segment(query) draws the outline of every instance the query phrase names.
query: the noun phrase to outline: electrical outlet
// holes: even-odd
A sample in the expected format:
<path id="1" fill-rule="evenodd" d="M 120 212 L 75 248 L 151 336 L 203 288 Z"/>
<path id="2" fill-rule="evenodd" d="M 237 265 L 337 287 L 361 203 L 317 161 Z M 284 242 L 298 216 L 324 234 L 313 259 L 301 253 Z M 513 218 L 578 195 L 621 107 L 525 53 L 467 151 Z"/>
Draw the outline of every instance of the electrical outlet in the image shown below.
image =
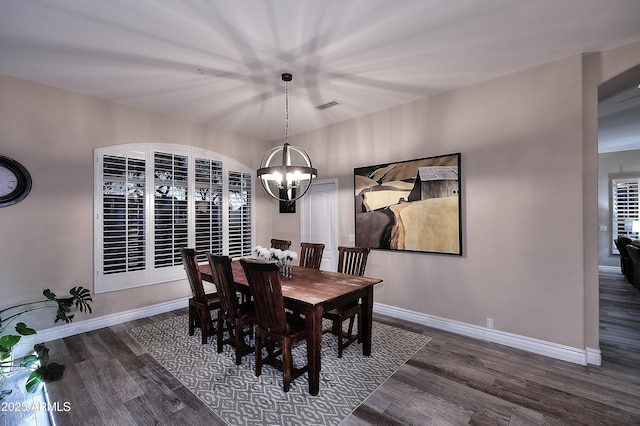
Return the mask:
<path id="1" fill-rule="evenodd" d="M 486 318 L 487 328 L 492 329 L 494 329 L 494 319 L 490 318 Z"/>

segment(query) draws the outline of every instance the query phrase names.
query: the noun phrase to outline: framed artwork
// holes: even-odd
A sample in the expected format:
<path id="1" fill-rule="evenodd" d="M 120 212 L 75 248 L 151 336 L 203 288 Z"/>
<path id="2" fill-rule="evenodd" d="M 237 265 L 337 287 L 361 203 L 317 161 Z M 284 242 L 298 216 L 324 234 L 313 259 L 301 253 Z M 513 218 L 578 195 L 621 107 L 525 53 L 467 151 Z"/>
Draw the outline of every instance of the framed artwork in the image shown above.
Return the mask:
<path id="1" fill-rule="evenodd" d="M 355 246 L 378 249 L 462 255 L 461 208 L 461 177 L 460 173 L 461 153 L 455 153 L 446 155 L 354 168 L 355 212 Z"/>

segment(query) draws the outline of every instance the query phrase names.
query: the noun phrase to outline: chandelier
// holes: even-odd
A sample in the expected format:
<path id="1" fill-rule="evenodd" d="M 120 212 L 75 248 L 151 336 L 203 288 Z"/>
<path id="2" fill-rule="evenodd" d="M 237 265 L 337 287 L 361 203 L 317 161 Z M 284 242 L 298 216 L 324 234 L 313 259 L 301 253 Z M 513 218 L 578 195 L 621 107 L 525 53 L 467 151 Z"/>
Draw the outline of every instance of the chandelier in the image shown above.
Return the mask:
<path id="1" fill-rule="evenodd" d="M 285 83 L 285 141 L 283 145 L 272 149 L 264 156 L 256 175 L 260 180 L 266 192 L 272 197 L 280 201 L 291 203 L 305 195 L 309 189 L 313 180 L 317 175 L 317 171 L 312 165 L 310 158 L 306 152 L 300 148 L 288 144 L 289 127 L 289 115 L 288 84 L 292 79 L 292 74 L 283 72 L 282 79 Z"/>

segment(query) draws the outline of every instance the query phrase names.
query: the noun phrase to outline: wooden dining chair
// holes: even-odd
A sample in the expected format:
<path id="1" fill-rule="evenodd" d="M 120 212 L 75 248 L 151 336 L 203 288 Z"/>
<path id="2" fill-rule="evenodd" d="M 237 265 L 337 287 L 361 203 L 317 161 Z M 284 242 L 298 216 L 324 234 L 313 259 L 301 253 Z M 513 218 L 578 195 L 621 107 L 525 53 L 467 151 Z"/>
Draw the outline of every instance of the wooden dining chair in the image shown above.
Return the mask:
<path id="1" fill-rule="evenodd" d="M 206 344 L 209 336 L 213 336 L 215 332 L 215 328 L 211 316 L 211 311 L 216 310 L 220 308 L 220 301 L 217 292 L 205 293 L 200 271 L 198 266 L 196 250 L 191 248 L 182 248 L 181 251 L 184 267 L 192 292 L 192 296 L 189 300 L 189 335 L 193 337 L 196 327 L 200 328 L 202 337 L 202 344 Z"/>
<path id="2" fill-rule="evenodd" d="M 217 277 L 216 285 L 221 307 L 218 311 L 217 326 L 217 352 L 221 354 L 224 344 L 229 344 L 235 348 L 236 365 L 240 365 L 242 357 L 252 352 L 254 348 L 245 342 L 244 336 L 253 337 L 253 327 L 256 322 L 255 308 L 252 301 L 239 303 L 238 290 L 233 275 L 230 257 L 208 253 L 206 255 L 210 265 L 212 273 Z M 224 339 L 224 327 L 226 323 L 229 335 L 228 339 Z"/>
<path id="3" fill-rule="evenodd" d="M 317 269 L 320 269 L 325 244 L 321 243 L 313 243 L 301 242 L 301 249 L 299 265 L 302 267 Z"/>
<path id="4" fill-rule="evenodd" d="M 360 302 L 356 301 L 324 313 L 323 317 L 332 320 L 332 325 L 331 332 L 337 336 L 338 342 L 338 357 L 342 358 L 343 350 L 356 340 L 361 341 L 361 307 Z M 339 246 L 338 251 L 339 255 L 337 272 L 360 276 L 364 276 L 367 260 L 371 249 L 360 247 L 347 247 Z M 357 334 L 353 334 L 354 319 L 357 315 L 358 321 Z M 343 321 L 349 320 L 348 330 L 345 337 L 343 327 Z"/>
<path id="5" fill-rule="evenodd" d="M 271 240 L 271 248 L 274 248 L 282 250 L 289 250 L 290 246 L 291 246 L 291 242 L 290 240 L 272 239 Z"/>
<path id="6" fill-rule="evenodd" d="M 283 373 L 283 392 L 289 392 L 291 382 L 308 370 L 308 363 L 301 367 L 294 367 L 292 353 L 292 346 L 299 342 L 306 340 L 307 336 L 304 320 L 298 316 L 286 313 L 285 309 L 280 280 L 280 273 L 277 264 L 269 262 L 263 262 L 243 257 L 240 262 L 244 270 L 247 281 L 255 302 L 257 321 L 255 344 L 255 375 L 260 377 L 263 364 L 270 365 Z M 267 348 L 267 356 L 262 358 L 262 346 Z M 281 354 L 282 360 L 276 358 Z M 276 346 L 280 347 L 277 351 Z"/>

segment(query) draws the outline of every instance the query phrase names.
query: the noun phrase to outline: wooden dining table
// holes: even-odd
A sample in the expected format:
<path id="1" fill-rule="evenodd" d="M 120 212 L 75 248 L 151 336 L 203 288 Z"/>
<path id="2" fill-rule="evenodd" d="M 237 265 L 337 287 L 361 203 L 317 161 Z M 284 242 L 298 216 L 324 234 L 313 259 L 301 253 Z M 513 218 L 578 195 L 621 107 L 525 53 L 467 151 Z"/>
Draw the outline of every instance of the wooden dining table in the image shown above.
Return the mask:
<path id="1" fill-rule="evenodd" d="M 321 361 L 322 317 L 324 312 L 354 301 L 360 300 L 361 306 L 362 342 L 363 356 L 371 355 L 373 292 L 374 285 L 380 283 L 381 279 L 351 275 L 302 267 L 294 266 L 291 278 L 281 277 L 282 292 L 284 297 L 285 307 L 293 311 L 304 315 L 307 334 L 307 350 L 309 391 L 310 395 L 318 395 L 319 389 Z M 248 284 L 241 263 L 237 260 L 232 262 L 232 268 L 235 282 L 247 290 Z M 203 280 L 215 283 L 209 264 L 204 264 L 199 267 Z"/>

